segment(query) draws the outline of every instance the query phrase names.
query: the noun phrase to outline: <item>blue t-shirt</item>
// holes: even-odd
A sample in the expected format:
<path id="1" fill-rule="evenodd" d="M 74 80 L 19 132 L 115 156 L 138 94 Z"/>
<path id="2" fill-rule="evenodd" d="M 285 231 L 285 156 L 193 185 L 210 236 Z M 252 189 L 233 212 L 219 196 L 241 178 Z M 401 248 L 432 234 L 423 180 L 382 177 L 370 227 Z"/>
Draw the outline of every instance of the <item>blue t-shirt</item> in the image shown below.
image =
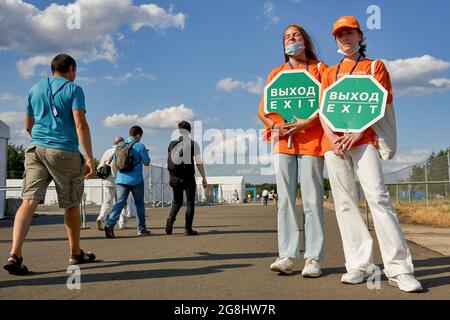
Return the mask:
<path id="1" fill-rule="evenodd" d="M 55 111 L 51 105 L 50 98 L 50 91 L 47 78 L 40 81 L 32 87 L 29 94 L 26 109 L 27 114 L 34 117 L 35 122 L 32 129 L 31 138 L 31 145 L 36 145 L 75 152 L 79 152 L 79 144 L 74 121 L 72 111 L 77 109 L 86 110 L 85 105 L 85 97 L 82 88 L 62 77 L 49 78 L 51 89 L 54 95 Z"/>
<path id="2" fill-rule="evenodd" d="M 134 167 L 132 171 L 126 172 L 122 172 L 118 171 L 115 182 L 116 184 L 137 185 L 143 183 L 142 164 L 148 165 L 150 162 L 150 158 L 147 151 L 145 146 L 141 142 L 136 142 L 131 148 L 131 155 L 133 159 Z M 127 138 L 127 144 L 136 140 L 131 137 Z"/>

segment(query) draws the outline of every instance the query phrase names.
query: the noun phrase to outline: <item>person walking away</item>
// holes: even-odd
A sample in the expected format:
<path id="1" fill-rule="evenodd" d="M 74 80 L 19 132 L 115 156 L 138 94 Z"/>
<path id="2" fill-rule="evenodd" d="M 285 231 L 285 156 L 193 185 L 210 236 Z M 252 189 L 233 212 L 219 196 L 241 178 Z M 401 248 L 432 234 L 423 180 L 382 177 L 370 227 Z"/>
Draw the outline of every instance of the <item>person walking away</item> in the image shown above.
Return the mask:
<path id="1" fill-rule="evenodd" d="M 191 236 L 199 234 L 192 228 L 195 211 L 195 198 L 196 188 L 195 171 L 194 162 L 202 177 L 202 184 L 204 188 L 208 187 L 204 167 L 202 161 L 200 148 L 197 142 L 190 138 L 191 126 L 189 122 L 185 121 L 181 121 L 178 125 L 180 135 L 179 139 L 171 142 L 168 148 L 168 168 L 170 175 L 170 185 L 173 190 L 173 199 L 170 213 L 167 219 L 165 230 L 168 235 L 172 234 L 174 222 L 176 221 L 176 217 L 183 203 L 183 195 L 186 195 L 185 232 L 185 236 Z"/>
<path id="2" fill-rule="evenodd" d="M 146 226 L 144 196 L 144 180 L 142 170 L 142 165 L 146 166 L 150 166 L 150 159 L 146 147 L 140 142 L 143 135 L 143 131 L 141 127 L 137 126 L 132 126 L 129 131 L 129 136 L 125 144 L 116 152 L 115 161 L 115 165 L 118 170 L 115 181 L 117 190 L 117 200 L 104 227 L 105 234 L 106 238 L 115 238 L 114 227 L 126 203 L 130 191 L 133 196 L 136 208 L 138 221 L 138 236 L 145 236 L 151 233 Z"/>
<path id="3" fill-rule="evenodd" d="M 81 87 L 74 83 L 77 69 L 76 61 L 67 54 L 59 54 L 53 58 L 51 65 L 52 77 L 41 80 L 31 88 L 27 101 L 25 123 L 26 130 L 31 136 L 30 146 L 25 150 L 25 171 L 22 187 L 22 197 L 23 201 L 15 216 L 11 251 L 4 269 L 14 275 L 22 275 L 30 273 L 28 269 L 23 263 L 22 248 L 38 204 L 44 203 L 47 187 L 53 181 L 55 185 L 59 207 L 64 209 L 64 222 L 69 241 L 69 249 L 70 255 L 69 264 L 79 264 L 92 262 L 97 257 L 91 251 L 85 252 L 80 247 L 81 222 L 80 217 L 80 204 L 84 189 L 84 179 L 90 179 L 94 171 L 90 131 L 85 115 L 86 110 L 84 93 Z M 79 150 L 80 144 L 85 152 L 84 157 Z"/>
<path id="4" fill-rule="evenodd" d="M 96 221 L 98 230 L 104 231 L 103 224 L 106 220 L 108 215 L 112 210 L 117 198 L 117 193 L 115 181 L 115 177 L 117 176 L 117 170 L 114 161 L 114 156 L 119 146 L 125 143 L 124 137 L 118 136 L 113 139 L 113 146 L 104 152 L 97 168 L 97 172 L 101 171 L 101 167 L 109 166 L 109 172 L 108 176 L 102 178 L 103 203 L 102 203 L 99 215 Z M 130 193 L 125 206 L 121 213 L 119 223 L 119 229 L 123 229 L 127 228 L 128 219 L 134 215 L 135 210 L 134 199 Z"/>

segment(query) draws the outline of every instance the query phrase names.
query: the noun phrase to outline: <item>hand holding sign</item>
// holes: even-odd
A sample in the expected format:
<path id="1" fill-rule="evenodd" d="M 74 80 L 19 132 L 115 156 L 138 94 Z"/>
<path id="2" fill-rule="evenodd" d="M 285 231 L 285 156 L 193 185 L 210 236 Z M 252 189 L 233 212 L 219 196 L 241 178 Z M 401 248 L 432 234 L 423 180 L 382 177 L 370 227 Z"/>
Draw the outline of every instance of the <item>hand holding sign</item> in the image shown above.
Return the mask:
<path id="1" fill-rule="evenodd" d="M 264 109 L 266 114 L 273 113 L 279 114 L 287 124 L 281 128 L 280 137 L 289 135 L 288 148 L 290 148 L 292 136 L 305 128 L 305 124 L 304 119 L 309 119 L 315 116 L 318 112 L 320 84 L 310 73 L 305 70 L 284 70 L 279 73 L 271 82 L 266 85 L 264 92 Z M 284 132 L 287 128 L 288 132 Z"/>
<path id="2" fill-rule="evenodd" d="M 325 90 L 323 94 L 320 115 L 334 132 L 359 133 L 364 131 L 383 117 L 385 112 L 387 97 L 388 95 L 386 89 L 372 76 L 366 76 L 348 75 L 343 77 Z M 358 136 L 348 136 L 353 140 Z"/>
<path id="3" fill-rule="evenodd" d="M 294 116 L 294 119 L 297 121 L 294 123 L 292 123 L 291 122 L 289 131 L 285 135 L 292 136 L 296 134 L 301 131 L 305 130 L 308 126 L 310 122 L 309 120 L 306 120 L 298 118 Z"/>

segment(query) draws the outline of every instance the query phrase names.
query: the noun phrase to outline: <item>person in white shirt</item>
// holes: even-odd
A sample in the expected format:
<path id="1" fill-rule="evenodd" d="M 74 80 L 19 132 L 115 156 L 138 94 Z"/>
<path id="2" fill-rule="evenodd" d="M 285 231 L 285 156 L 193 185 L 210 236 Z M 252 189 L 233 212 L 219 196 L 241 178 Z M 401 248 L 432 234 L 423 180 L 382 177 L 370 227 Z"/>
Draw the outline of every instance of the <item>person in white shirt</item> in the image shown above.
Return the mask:
<path id="1" fill-rule="evenodd" d="M 267 206 L 268 202 L 269 195 L 269 191 L 265 189 L 264 189 L 262 193 L 263 203 L 264 206 Z"/>

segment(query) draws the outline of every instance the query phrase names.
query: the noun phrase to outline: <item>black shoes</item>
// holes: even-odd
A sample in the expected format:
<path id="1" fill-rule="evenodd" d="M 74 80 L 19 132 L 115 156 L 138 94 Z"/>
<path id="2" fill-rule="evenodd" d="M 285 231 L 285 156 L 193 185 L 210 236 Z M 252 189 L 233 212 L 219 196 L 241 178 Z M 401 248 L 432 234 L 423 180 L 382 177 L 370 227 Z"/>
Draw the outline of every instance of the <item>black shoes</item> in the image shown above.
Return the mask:
<path id="1" fill-rule="evenodd" d="M 185 229 L 185 236 L 193 236 L 198 235 L 198 232 L 192 229 Z"/>
<path id="2" fill-rule="evenodd" d="M 166 225 L 165 230 L 168 235 L 171 235 L 173 230 L 173 225 L 175 221 L 176 220 L 171 217 L 168 217 L 166 223 Z"/>
<path id="3" fill-rule="evenodd" d="M 166 221 L 166 225 L 165 230 L 168 235 L 171 235 L 173 231 L 173 226 L 176 219 L 170 216 L 169 216 Z M 186 228 L 185 231 L 185 235 L 187 236 L 191 236 L 198 235 L 198 232 L 194 230 L 191 228 Z"/>
<path id="4" fill-rule="evenodd" d="M 105 224 L 104 229 L 106 238 L 115 238 L 114 229 L 113 227 L 106 225 Z"/>

